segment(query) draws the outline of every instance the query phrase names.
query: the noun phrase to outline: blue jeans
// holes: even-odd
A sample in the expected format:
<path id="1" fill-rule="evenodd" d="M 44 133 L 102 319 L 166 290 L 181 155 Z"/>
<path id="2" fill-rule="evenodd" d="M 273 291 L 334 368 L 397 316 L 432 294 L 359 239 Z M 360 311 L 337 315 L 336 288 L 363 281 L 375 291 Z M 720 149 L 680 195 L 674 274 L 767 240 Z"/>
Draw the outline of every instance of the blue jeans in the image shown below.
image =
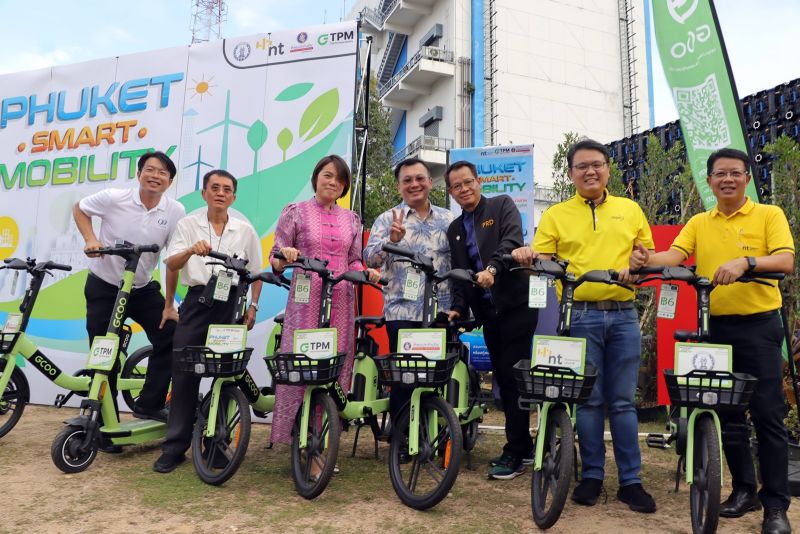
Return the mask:
<path id="1" fill-rule="evenodd" d="M 633 309 L 616 311 L 586 310 L 573 311 L 570 336 L 586 338 L 586 364 L 594 366 L 597 371 L 597 379 L 589 401 L 577 408 L 577 428 L 582 466 L 582 477 L 603 480 L 605 459 L 604 428 L 605 410 L 608 414 L 620 487 L 640 483 L 641 456 L 638 441 L 638 420 L 635 408 L 635 396 L 641 352 L 641 336 L 637 312 Z"/>

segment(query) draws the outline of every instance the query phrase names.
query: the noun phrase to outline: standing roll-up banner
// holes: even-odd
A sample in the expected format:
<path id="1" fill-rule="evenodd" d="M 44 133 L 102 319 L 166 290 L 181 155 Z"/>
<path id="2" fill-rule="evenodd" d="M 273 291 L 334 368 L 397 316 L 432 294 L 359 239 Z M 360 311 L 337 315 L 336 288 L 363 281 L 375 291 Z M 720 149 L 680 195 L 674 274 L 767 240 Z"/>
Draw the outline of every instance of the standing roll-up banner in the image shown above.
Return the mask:
<path id="1" fill-rule="evenodd" d="M 749 152 L 739 106 L 739 99 L 712 0 L 652 0 L 654 25 L 659 53 L 679 116 L 689 162 L 701 198 L 706 209 L 714 207 L 716 200 L 706 181 L 708 156 L 714 151 L 727 147 Z M 748 196 L 758 203 L 757 189 L 751 179 L 746 191 Z"/>
<path id="2" fill-rule="evenodd" d="M 258 232 L 263 254 L 258 267 L 266 267 L 278 217 L 287 204 L 312 198 L 310 175 L 319 158 L 336 153 L 349 162 L 352 148 L 358 37 L 356 22 L 348 22 L 263 33 L 0 76 L 0 259 L 29 257 L 71 265 L 72 271 L 46 278 L 26 332 L 61 371 L 69 373 L 84 367 L 88 345 L 85 323 L 84 287 L 89 259 L 83 253 L 84 242 L 73 221 L 72 206 L 82 198 L 105 188 L 137 188 L 136 167 L 139 156 L 155 149 L 167 152 L 179 170 L 166 195 L 182 203 L 188 213 L 207 208 L 201 194 L 203 174 L 222 167 L 239 179 L 232 215 L 250 222 Z M 286 290 L 265 283 L 256 325 L 247 339 L 262 354 L 274 321 L 286 303 Z M 30 277 L 4 269 L 0 273 L 0 326 L 18 309 Z M 32 383 L 32 402 L 51 403 L 59 389 L 35 371 L 25 374 Z M 149 342 L 139 326 L 134 325 L 130 351 Z M 254 375 L 266 376 L 266 369 L 254 357 Z M 153 277 L 165 279 L 165 267 L 159 268 Z"/>

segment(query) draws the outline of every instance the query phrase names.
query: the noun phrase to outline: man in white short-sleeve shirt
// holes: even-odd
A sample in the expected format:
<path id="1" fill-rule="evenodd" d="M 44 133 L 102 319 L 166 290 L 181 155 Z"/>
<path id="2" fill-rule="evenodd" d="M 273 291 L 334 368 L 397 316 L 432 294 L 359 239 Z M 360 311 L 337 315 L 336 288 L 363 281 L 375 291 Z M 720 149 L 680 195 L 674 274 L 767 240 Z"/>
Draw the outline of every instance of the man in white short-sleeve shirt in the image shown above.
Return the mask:
<path id="1" fill-rule="evenodd" d="M 86 326 L 90 344 L 95 337 L 106 334 L 124 268 L 125 259 L 117 256 L 94 256 L 90 251 L 114 245 L 116 241 L 122 240 L 141 245 L 157 244 L 163 251 L 185 211 L 180 203 L 163 195 L 174 179 L 176 168 L 170 158 L 160 151 L 144 154 L 139 160 L 137 175 L 140 187 L 125 189 L 108 188 L 85 198 L 74 205 L 73 214 L 77 227 L 85 241 L 84 252 L 91 257 L 87 279 L 84 290 L 87 308 Z M 172 341 L 177 315 L 171 297 L 166 302 L 159 283 L 151 278 L 158 263 L 159 253 L 143 253 L 139 262 L 126 315 L 141 325 L 153 347 L 153 352 L 149 359 L 145 385 L 133 409 L 134 416 L 166 421 L 165 400 L 170 380 Z M 99 235 L 95 235 L 92 225 L 92 216 L 101 219 Z M 116 367 L 109 375 L 112 391 L 116 392 Z M 116 453 L 117 447 L 109 446 L 103 450 Z"/>
<path id="2" fill-rule="evenodd" d="M 205 346 L 209 324 L 230 324 L 234 314 L 236 301 L 232 287 L 228 293 L 217 298 L 216 281 L 222 270 L 221 266 L 208 265 L 208 252 L 215 251 L 248 260 L 247 266 L 252 274 L 261 273 L 262 255 L 259 238 L 254 228 L 248 222 L 232 217 L 228 209 L 236 198 L 237 181 L 229 172 L 217 169 L 210 171 L 204 176 L 202 195 L 209 209 L 185 217 L 179 222 L 164 261 L 171 272 L 180 271 L 181 281 L 189 288 L 180 308 L 180 318 L 172 341 L 176 351 L 188 346 Z M 190 447 L 200 382 L 200 377 L 173 368 L 173 384 L 170 410 L 165 440 L 162 445 L 162 454 L 156 461 L 153 468 L 156 472 L 169 473 L 185 460 L 185 451 Z M 257 281 L 250 285 L 251 302 L 244 316 L 244 322 L 250 330 L 255 322 L 262 282 Z M 225 455 L 221 452 L 209 459 L 217 467 L 224 467 Z M 167 296 L 174 294 L 176 278 L 168 278 Z M 232 285 L 237 283 L 235 276 Z"/>

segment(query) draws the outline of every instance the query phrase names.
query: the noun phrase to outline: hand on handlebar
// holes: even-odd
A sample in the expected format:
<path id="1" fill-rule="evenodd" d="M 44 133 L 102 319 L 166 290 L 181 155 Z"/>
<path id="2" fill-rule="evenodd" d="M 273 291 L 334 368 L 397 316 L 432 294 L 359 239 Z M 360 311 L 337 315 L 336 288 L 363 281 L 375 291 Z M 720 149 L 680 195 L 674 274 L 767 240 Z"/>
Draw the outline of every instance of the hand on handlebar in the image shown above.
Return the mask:
<path id="1" fill-rule="evenodd" d="M 483 270 L 475 275 L 475 281 L 480 287 L 484 289 L 488 289 L 492 287 L 495 281 L 495 277 L 489 271 Z"/>
<path id="2" fill-rule="evenodd" d="M 212 250 L 211 246 L 208 242 L 204 240 L 200 240 L 192 245 L 190 249 L 193 255 L 203 256 L 207 256 Z"/>
<path id="3" fill-rule="evenodd" d="M 92 252 L 93 251 L 104 247 L 96 238 L 87 240 L 83 250 L 85 254 L 89 257 L 97 257 L 100 255 Z"/>
<path id="4" fill-rule="evenodd" d="M 521 266 L 526 267 L 531 266 L 533 262 L 539 255 L 529 247 L 520 247 L 512 251 L 511 255 L 514 261 Z"/>
<path id="5" fill-rule="evenodd" d="M 283 247 L 279 249 L 281 254 L 284 258 L 284 265 L 291 263 L 295 263 L 300 255 L 300 251 L 298 249 L 291 247 Z"/>
<path id="6" fill-rule="evenodd" d="M 369 268 L 365 270 L 366 274 L 370 283 L 374 284 L 378 284 L 381 279 L 381 275 L 380 274 L 377 270 L 370 268 Z"/>
<path id="7" fill-rule="evenodd" d="M 450 310 L 445 313 L 447 313 L 447 317 L 449 322 L 452 322 L 460 318 L 460 313 L 454 310 Z"/>
<path id="8" fill-rule="evenodd" d="M 746 258 L 736 258 L 719 266 L 712 279 L 713 285 L 728 285 L 737 281 L 748 269 L 748 264 Z"/>
<path id="9" fill-rule="evenodd" d="M 631 268 L 631 269 L 626 268 L 621 270 L 617 273 L 617 281 L 625 285 L 635 284 L 639 278 L 639 276 L 631 273 L 630 271 L 635 269 Z"/>

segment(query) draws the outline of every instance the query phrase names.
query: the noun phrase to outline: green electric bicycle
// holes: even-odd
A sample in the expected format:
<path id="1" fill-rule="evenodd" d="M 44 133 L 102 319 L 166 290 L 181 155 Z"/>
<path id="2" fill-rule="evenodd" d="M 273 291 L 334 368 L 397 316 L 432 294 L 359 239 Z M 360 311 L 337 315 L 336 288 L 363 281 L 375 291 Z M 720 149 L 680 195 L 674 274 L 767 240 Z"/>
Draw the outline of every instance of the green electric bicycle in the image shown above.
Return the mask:
<path id="1" fill-rule="evenodd" d="M 274 408 L 275 398 L 272 388 L 258 386 L 247 368 L 253 348 L 247 348 L 218 352 L 212 347 L 202 346 L 187 346 L 175 353 L 177 368 L 182 371 L 213 379 L 210 389 L 200 402 L 192 438 L 192 461 L 198 477 L 206 483 L 213 485 L 221 485 L 235 474 L 244 459 L 248 447 L 251 428 L 250 407 L 255 414 L 263 417 Z M 207 256 L 218 261 L 205 263 L 208 265 L 217 265 L 239 277 L 234 296 L 236 303 L 230 325 L 241 325 L 246 309 L 248 287 L 257 280 L 283 287 L 288 287 L 288 280 L 266 271 L 254 276 L 246 266 L 249 261 L 212 250 Z M 210 329 L 223 325 L 211 325 Z"/>
<path id="2" fill-rule="evenodd" d="M 696 290 L 697 298 L 697 329 L 693 331 L 675 331 L 674 336 L 676 342 L 676 365 L 685 369 L 665 369 L 663 374 L 673 410 L 667 428 L 671 432 L 666 440 L 663 434 L 649 434 L 646 441 L 649 447 L 666 448 L 673 442 L 679 458 L 675 476 L 675 491 L 678 492 L 682 471 L 690 491 L 690 507 L 692 532 L 706 534 L 717 532 L 722 481 L 722 433 L 718 412 L 746 410 L 757 380 L 749 374 L 713 369 L 721 362 L 731 359 L 730 346 L 709 344 L 710 293 L 715 288 L 710 279 L 696 275 L 694 267 L 676 266 L 672 267 L 645 267 L 634 273 L 647 276 L 638 281 L 639 284 L 654 281 L 683 281 Z M 764 280 L 782 280 L 785 276 L 780 273 L 745 273 L 737 282 L 749 282 L 771 285 Z M 747 440 L 750 428 L 740 429 L 726 429 L 726 438 Z"/>
<path id="3" fill-rule="evenodd" d="M 513 367 L 519 395 L 519 404 L 522 409 L 538 410 L 537 432 L 534 447 L 534 460 L 531 490 L 531 506 L 534 523 L 541 529 L 548 529 L 557 522 L 564 508 L 571 480 L 577 476 L 576 434 L 575 430 L 576 406 L 588 401 L 597 377 L 596 370 L 589 364 L 584 365 L 585 339 L 569 337 L 575 291 L 581 284 L 589 282 L 611 284 L 633 290 L 617 281 L 617 273 L 612 270 L 591 270 L 578 277 L 566 271 L 568 262 L 536 259 L 530 267 L 512 267 L 511 270 L 524 270 L 538 276 L 561 281 L 562 288 L 556 336 L 534 336 L 532 358 L 521 360 Z M 507 254 L 503 259 L 513 263 L 513 258 Z"/>
<path id="4" fill-rule="evenodd" d="M 343 281 L 359 284 L 370 284 L 365 271 L 347 271 L 336 277 L 327 267 L 327 261 L 299 256 L 296 261 L 285 267 L 316 274 L 322 281 L 317 329 L 296 331 L 293 352 L 285 353 L 278 352 L 264 358 L 275 383 L 296 386 L 306 386 L 302 403 L 297 413 L 292 433 L 291 454 L 291 471 L 296 490 L 305 499 L 313 499 L 322 493 L 330 482 L 336 463 L 343 420 L 346 426 L 353 422 L 359 430 L 367 423 L 373 431 L 377 456 L 377 442 L 383 435 L 385 420 L 378 422 L 378 416 L 388 411 L 389 401 L 378 385 L 378 372 L 373 358 L 377 352 L 377 344 L 368 334 L 368 329 L 383 326 L 383 317 L 356 317 L 356 348 L 350 393 L 345 394 L 337 380 L 344 364 L 346 353 L 337 353 L 336 334 L 330 327 L 331 302 L 334 286 Z M 284 259 L 279 253 L 274 257 Z M 357 445 L 357 435 L 353 451 Z"/>
<path id="5" fill-rule="evenodd" d="M 94 461 L 102 439 L 116 445 L 131 445 L 164 438 L 166 423 L 150 420 L 139 420 L 120 422 L 113 397 L 109 387 L 109 376 L 116 362 L 123 364 L 124 350 L 130 338 L 130 329 L 123 323 L 139 260 L 143 253 L 158 253 L 158 245 L 137 245 L 124 242 L 113 246 L 97 249 L 92 253 L 119 256 L 125 260 L 123 278 L 118 291 L 106 335 L 96 337 L 92 343 L 86 367 L 90 374 L 87 398 L 81 400 L 79 416 L 65 421 L 67 426 L 55 437 L 51 449 L 51 457 L 55 465 L 65 473 L 81 472 L 88 468 Z M 127 391 L 134 397 L 141 389 L 144 381 L 138 374 L 136 362 L 127 361 L 120 368 L 136 372 L 134 376 L 120 376 L 117 387 L 123 394 Z M 150 347 L 146 347 L 137 354 L 142 358 L 149 354 Z"/>
<path id="6" fill-rule="evenodd" d="M 19 421 L 30 398 L 30 388 L 26 377 L 19 365 L 18 355 L 29 362 L 46 377 L 60 387 L 70 391 L 66 394 L 57 394 L 54 405 L 60 408 L 75 394 L 84 396 L 88 393 L 91 380 L 92 371 L 85 369 L 78 370 L 74 375 L 66 374 L 36 346 L 26 333 L 27 328 L 45 277 L 54 270 L 71 271 L 71 266 L 49 262 L 38 262 L 34 259 L 7 258 L 0 268 L 27 272 L 31 277 L 19 309 L 21 314 L 9 314 L 5 326 L 0 334 L 0 389 L 3 393 L 0 397 L 0 438 L 10 432 Z M 131 328 L 125 324 L 121 330 L 119 347 L 123 363 L 118 381 L 119 388 L 126 403 L 131 409 L 144 383 L 147 359 L 152 351 L 151 346 L 144 347 L 127 357 L 127 349 L 131 336 Z"/>
<path id="7" fill-rule="evenodd" d="M 438 317 L 437 285 L 447 280 L 475 283 L 473 272 L 457 268 L 439 275 L 434 267 L 432 258 L 393 244 L 385 244 L 383 250 L 398 257 L 394 261 L 407 262 L 425 277 L 422 289 L 423 316 L 420 328 L 399 331 L 397 351 L 377 358 L 382 382 L 393 387 L 413 388 L 411 399 L 392 423 L 393 429 L 390 448 L 389 471 L 393 487 L 403 503 L 418 510 L 430 509 L 447 496 L 457 477 L 463 456 L 465 436 L 469 441 L 467 450 L 474 447 L 478 424 L 486 409 L 486 403 L 479 393 L 479 382 L 475 370 L 468 366 L 468 351 L 458 337 L 458 324 L 448 324 L 446 318 Z M 467 328 L 474 323 L 464 322 Z"/>

